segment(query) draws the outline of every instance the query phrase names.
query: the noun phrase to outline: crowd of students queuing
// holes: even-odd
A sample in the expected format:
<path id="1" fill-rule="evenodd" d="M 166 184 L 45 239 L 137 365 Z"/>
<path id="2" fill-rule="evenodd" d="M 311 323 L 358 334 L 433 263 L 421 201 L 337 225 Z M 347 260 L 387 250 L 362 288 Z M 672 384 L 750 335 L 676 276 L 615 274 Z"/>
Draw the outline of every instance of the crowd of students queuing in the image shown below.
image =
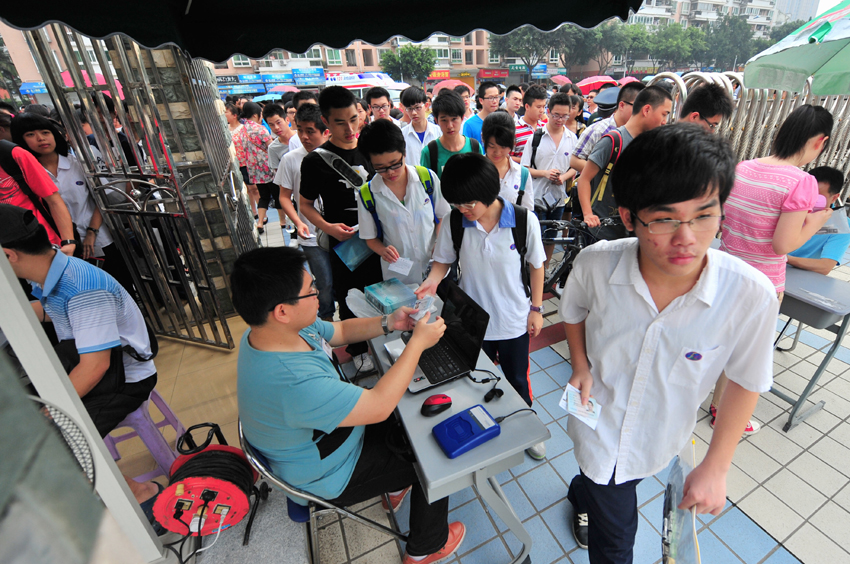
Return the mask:
<path id="1" fill-rule="evenodd" d="M 239 257 L 232 278 L 234 305 L 249 325 L 239 356 L 239 408 L 246 435 L 285 480 L 323 497 L 349 505 L 390 490 L 394 508 L 412 491 L 411 531 L 404 562 L 436 562 L 454 553 L 466 533 L 462 523 L 447 524 L 447 500 L 428 504 L 411 466 L 385 450 L 388 418 L 406 388 L 421 352 L 438 341 L 446 327 L 440 319 L 414 323 L 408 307 L 381 318 L 357 320 L 345 301 L 349 292 L 392 277 L 416 286 L 416 296 L 430 295 L 457 264 L 459 286 L 491 315 L 483 348 L 529 407 L 535 404 L 529 371 L 529 340 L 543 329 L 543 281 L 554 247 L 543 245 L 539 221 L 579 216 L 600 241 L 580 253 L 558 310 L 566 328 L 575 384 L 585 402 L 591 393 L 607 408 L 597 431 L 570 424 L 580 470 L 569 488 L 574 535 L 594 563 L 631 562 L 637 522 L 634 489 L 641 480 L 666 466 L 692 432 L 700 402 L 714 386 L 710 424 L 716 429 L 706 459 L 688 479 L 685 502 L 715 514 L 723 505 L 726 471 L 739 436 L 759 431 L 751 417 L 758 394 L 770 388 L 772 328 L 784 288 L 785 263 L 826 273 L 841 260 L 850 237 L 843 215 L 839 239 L 817 234 L 826 225 L 845 178 L 829 167 L 803 171 L 825 149 L 832 131 L 832 116 L 822 107 L 804 105 L 792 112 L 777 133 L 770 156 L 736 164 L 729 143 L 713 133 L 733 112 L 733 100 L 721 86 L 705 84 L 689 93 L 673 126 L 666 126 L 674 105 L 668 88 L 637 83 L 584 96 L 571 84 L 552 94 L 536 84 L 507 87 L 483 81 L 475 93 L 466 85 L 433 93 L 413 86 L 400 93 L 400 111 L 385 88 L 372 88 L 361 101 L 343 87 L 296 93 L 262 106 L 244 97 L 228 98 L 225 115 L 259 232 L 265 231 L 269 206 L 279 209 L 281 229 L 292 221 L 300 249 L 260 249 Z M 35 196 L 13 189 L 14 177 L 0 169 L 0 202 L 31 209 L 62 254 L 105 258 L 107 270 L 120 260 L 58 121 L 34 111 L 15 117 L 0 107 L 0 136 L 18 143 L 10 152 Z M 403 356 L 371 391 L 349 384 L 330 362 L 329 348 L 347 344 L 359 372 L 373 369 L 366 340 L 393 330 L 414 331 Z M 352 269 L 333 248 L 355 237 L 363 240 L 373 254 Z M 526 451 L 537 460 L 546 457 L 545 442 Z M 412 264 L 405 273 L 389 270 L 402 257 Z M 676 347 L 685 341 L 690 352 L 683 362 Z M 721 252 L 707 249 L 720 232 Z M 602 225 L 607 217 L 619 217 L 617 225 Z M 819 192 L 827 203 L 816 208 Z"/>

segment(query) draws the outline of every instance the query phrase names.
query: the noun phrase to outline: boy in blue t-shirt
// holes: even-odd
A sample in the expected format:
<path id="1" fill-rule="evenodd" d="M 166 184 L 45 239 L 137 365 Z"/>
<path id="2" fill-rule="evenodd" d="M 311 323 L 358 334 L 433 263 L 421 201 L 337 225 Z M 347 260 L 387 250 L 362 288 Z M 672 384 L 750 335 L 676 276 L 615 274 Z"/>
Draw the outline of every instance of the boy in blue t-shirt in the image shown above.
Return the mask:
<path id="1" fill-rule="evenodd" d="M 330 323 L 317 319 L 318 295 L 313 279 L 305 267 L 306 257 L 302 252 L 288 247 L 260 248 L 239 256 L 230 275 L 234 307 L 249 326 L 242 339 L 239 353 L 237 388 L 240 420 L 247 440 L 267 458 L 277 476 L 294 486 L 342 506 L 349 506 L 389 492 L 394 511 L 399 507 L 407 493 L 412 491 L 410 532 L 403 564 L 432 564 L 455 553 L 466 533 L 463 523 L 447 524 L 448 497 L 429 504 L 412 463 L 403 460 L 387 447 L 386 435 L 394 428 L 392 414 L 409 385 L 422 352 L 437 343 L 445 331 L 445 323 L 440 319 L 428 324 L 429 313 L 414 327 L 410 308 L 402 308 L 387 316 Z M 348 342 L 366 341 L 394 330 L 414 330 L 403 354 L 371 390 L 355 386 L 336 370 L 331 350 Z"/>

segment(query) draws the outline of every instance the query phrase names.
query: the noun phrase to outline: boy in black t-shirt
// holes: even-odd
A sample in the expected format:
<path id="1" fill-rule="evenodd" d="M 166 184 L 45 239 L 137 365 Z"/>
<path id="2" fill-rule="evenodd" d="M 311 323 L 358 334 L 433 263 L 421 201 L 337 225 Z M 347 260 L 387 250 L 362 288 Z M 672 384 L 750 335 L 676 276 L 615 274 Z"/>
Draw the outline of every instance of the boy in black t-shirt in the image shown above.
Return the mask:
<path id="1" fill-rule="evenodd" d="M 382 281 L 382 275 L 379 255 L 372 254 L 352 272 L 333 250 L 334 246 L 353 237 L 358 220 L 355 193 L 361 185 L 354 186 L 328 165 L 317 150 L 304 157 L 301 168 L 300 207 L 305 217 L 330 237 L 330 253 L 334 292 L 339 305 L 339 313 L 341 321 L 355 317 L 345 302 L 349 289 L 356 288 L 363 290 L 365 286 Z M 333 86 L 324 89 L 319 96 L 319 104 L 323 121 L 331 132 L 331 139 L 320 148 L 335 154 L 341 158 L 360 174 L 364 183 L 374 175 L 371 164 L 357 149 L 358 117 L 354 95 L 343 87 Z M 347 351 L 355 360 L 355 366 L 362 372 L 371 371 L 372 365 L 366 342 L 348 344 Z M 321 214 L 313 206 L 314 201 L 321 195 L 324 208 Z"/>

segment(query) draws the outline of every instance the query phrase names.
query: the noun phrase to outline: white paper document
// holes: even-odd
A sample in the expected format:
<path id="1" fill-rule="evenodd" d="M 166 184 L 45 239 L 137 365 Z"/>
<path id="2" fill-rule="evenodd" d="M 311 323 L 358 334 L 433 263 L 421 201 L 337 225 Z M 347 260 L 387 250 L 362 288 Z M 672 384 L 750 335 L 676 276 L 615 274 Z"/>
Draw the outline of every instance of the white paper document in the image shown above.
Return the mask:
<path id="1" fill-rule="evenodd" d="M 397 272 L 403 276 L 407 276 L 411 269 L 413 265 L 413 261 L 409 259 L 403 257 L 399 257 L 395 262 L 390 264 L 388 268 L 389 271 Z"/>
<path id="2" fill-rule="evenodd" d="M 576 388 L 568 383 L 560 402 L 560 407 L 587 425 L 595 431 L 602 406 L 597 403 L 595 399 L 591 397 L 586 405 L 581 405 L 581 392 Z"/>

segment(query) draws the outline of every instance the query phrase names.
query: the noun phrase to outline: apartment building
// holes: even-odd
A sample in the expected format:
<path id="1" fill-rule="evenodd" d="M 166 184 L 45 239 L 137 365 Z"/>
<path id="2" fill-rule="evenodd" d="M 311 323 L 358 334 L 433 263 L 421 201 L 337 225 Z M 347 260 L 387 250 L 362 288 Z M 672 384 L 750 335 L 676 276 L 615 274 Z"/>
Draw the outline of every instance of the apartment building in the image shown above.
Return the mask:
<path id="1" fill-rule="evenodd" d="M 768 38 L 771 28 L 777 24 L 778 11 L 775 0 L 716 0 L 690 1 L 666 0 L 645 0 L 638 12 L 629 17 L 629 23 L 640 23 L 652 28 L 667 25 L 671 23 L 678 23 L 685 27 L 705 27 L 713 25 L 726 14 L 744 17 L 754 33 L 754 38 Z M 817 5 L 817 0 L 785 0 L 789 3 L 813 2 Z"/>

